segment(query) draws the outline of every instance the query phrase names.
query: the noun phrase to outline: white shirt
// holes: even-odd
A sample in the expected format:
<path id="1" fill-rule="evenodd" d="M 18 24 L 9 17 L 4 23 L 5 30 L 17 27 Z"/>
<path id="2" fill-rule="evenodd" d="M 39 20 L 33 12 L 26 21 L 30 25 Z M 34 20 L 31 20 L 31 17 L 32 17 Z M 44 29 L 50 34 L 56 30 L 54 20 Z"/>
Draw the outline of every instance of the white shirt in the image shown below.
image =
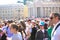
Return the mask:
<path id="1" fill-rule="evenodd" d="M 44 33 L 44 30 L 41 31 Z"/>
<path id="2" fill-rule="evenodd" d="M 52 31 L 51 38 L 51 40 L 60 40 L 60 25 L 56 30 L 55 29 L 56 27 L 60 22 L 60 20 L 54 27 Z M 55 32 L 53 31 L 55 30 Z M 54 33 L 53 34 L 53 32 L 54 32 Z"/>
<path id="3" fill-rule="evenodd" d="M 28 30 L 31 34 L 32 30 L 32 26 L 31 28 L 32 24 L 30 24 L 26 23 L 26 30 L 25 31 L 27 34 Z"/>

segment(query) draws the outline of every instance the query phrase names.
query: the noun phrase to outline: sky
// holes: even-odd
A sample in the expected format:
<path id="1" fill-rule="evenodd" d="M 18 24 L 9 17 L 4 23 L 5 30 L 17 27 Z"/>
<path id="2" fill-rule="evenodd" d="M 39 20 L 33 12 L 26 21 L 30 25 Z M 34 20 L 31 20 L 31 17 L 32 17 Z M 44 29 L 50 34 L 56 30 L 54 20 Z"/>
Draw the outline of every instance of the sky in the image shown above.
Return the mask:
<path id="1" fill-rule="evenodd" d="M 24 2 L 23 1 L 23 0 L 0 0 L 0 5 L 12 4 L 16 4 L 17 2 L 18 1 Z"/>

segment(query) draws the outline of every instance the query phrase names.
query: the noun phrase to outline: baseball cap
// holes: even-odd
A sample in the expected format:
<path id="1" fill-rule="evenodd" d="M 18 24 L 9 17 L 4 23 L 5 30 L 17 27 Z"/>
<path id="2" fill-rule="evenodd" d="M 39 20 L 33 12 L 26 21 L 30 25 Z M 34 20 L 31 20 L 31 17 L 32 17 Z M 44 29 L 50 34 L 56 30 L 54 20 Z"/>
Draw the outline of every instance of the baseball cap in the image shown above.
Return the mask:
<path id="1" fill-rule="evenodd" d="M 40 20 L 39 25 L 44 26 L 45 24 L 45 22 L 44 21 L 41 21 Z"/>

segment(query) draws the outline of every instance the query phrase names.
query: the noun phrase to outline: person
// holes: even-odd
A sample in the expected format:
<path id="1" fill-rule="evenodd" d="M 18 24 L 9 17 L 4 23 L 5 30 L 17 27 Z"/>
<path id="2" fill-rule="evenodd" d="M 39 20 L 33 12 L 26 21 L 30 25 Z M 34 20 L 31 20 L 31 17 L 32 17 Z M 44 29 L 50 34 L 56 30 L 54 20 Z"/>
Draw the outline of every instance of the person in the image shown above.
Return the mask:
<path id="1" fill-rule="evenodd" d="M 2 29 L 5 34 L 6 32 L 7 38 L 11 38 L 13 35 L 10 31 L 10 26 L 9 25 L 13 22 L 9 20 L 8 19 L 6 26 L 3 26 Z"/>
<path id="2" fill-rule="evenodd" d="M 40 24 L 40 29 L 37 31 L 35 40 L 48 40 L 48 34 L 46 30 L 44 28 L 45 23 L 42 21 L 40 21 L 39 26 Z"/>
<path id="3" fill-rule="evenodd" d="M 51 34 L 51 40 L 60 40 L 60 14 L 58 13 L 54 13 L 50 14 L 50 20 L 51 18 L 54 25 L 54 27 Z"/>
<path id="4" fill-rule="evenodd" d="M 20 31 L 22 35 L 22 39 L 25 40 L 26 40 L 26 33 L 25 32 L 26 26 L 24 21 L 20 21 L 20 23 L 18 25 L 19 28 L 18 29 L 19 33 Z"/>
<path id="5" fill-rule="evenodd" d="M 40 29 L 39 25 L 39 21 L 36 20 L 37 31 L 39 29 Z"/>
<path id="6" fill-rule="evenodd" d="M 32 27 L 31 20 L 29 18 L 25 24 L 26 24 L 26 31 L 25 29 L 26 34 L 26 38 L 27 40 L 31 40 L 30 36 L 31 38 Z"/>
<path id="7" fill-rule="evenodd" d="M 0 40 L 7 40 L 7 36 L 6 35 L 2 30 L 1 28 L 0 31 Z"/>
<path id="8" fill-rule="evenodd" d="M 32 22 L 32 29 L 31 36 L 31 40 L 35 40 L 35 35 L 37 31 L 37 27 L 36 26 L 35 20 L 30 21 Z"/>
<path id="9" fill-rule="evenodd" d="M 49 19 L 45 19 L 45 29 L 47 30 L 48 29 Z"/>
<path id="10" fill-rule="evenodd" d="M 12 40 L 22 40 L 22 36 L 20 32 L 18 32 L 18 26 L 14 24 L 11 24 L 10 30 L 12 34 L 13 32 Z"/>
<path id="11" fill-rule="evenodd" d="M 48 31 L 49 38 L 47 39 L 50 40 L 51 40 L 51 33 L 54 26 L 53 27 L 52 18 L 49 22 L 47 31 Z"/>

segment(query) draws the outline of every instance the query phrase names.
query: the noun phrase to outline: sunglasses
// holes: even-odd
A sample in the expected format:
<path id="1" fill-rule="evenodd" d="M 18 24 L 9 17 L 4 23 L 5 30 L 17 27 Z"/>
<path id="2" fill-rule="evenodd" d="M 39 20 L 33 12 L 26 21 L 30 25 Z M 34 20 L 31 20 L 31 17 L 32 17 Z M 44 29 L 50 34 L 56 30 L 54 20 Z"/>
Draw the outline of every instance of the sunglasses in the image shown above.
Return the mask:
<path id="1" fill-rule="evenodd" d="M 53 19 L 55 17 L 50 17 L 50 19 Z"/>

